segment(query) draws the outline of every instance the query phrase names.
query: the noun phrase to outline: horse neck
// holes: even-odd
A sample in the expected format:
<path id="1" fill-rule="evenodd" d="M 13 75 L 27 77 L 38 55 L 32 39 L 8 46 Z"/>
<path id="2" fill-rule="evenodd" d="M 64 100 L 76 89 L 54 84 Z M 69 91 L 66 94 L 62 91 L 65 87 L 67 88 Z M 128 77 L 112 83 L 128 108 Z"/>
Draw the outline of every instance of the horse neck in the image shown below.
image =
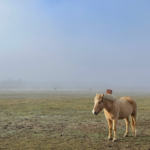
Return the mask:
<path id="1" fill-rule="evenodd" d="M 114 101 L 110 100 L 104 99 L 104 108 L 109 112 L 113 109 L 113 105 Z"/>

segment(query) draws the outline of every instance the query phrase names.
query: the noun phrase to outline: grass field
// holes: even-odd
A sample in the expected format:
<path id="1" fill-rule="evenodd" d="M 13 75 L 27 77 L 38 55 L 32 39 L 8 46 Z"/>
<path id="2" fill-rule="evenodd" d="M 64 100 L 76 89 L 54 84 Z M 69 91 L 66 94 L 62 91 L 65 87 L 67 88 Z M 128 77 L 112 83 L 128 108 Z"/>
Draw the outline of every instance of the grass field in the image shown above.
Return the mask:
<path id="1" fill-rule="evenodd" d="M 97 116 L 92 114 L 93 104 L 94 106 L 93 100 L 95 95 L 94 91 L 85 92 L 78 91 L 74 92 L 64 91 L 66 92 L 54 91 L 44 91 L 40 92 L 32 91 L 24 92 L 4 91 L 0 91 L 0 149 L 27 150 L 41 150 L 43 149 L 48 150 L 52 149 L 57 150 L 57 149 L 64 150 L 83 150 L 87 149 L 91 150 L 96 149 L 126 150 L 130 149 L 132 150 L 137 149 L 146 150 L 150 149 L 150 96 L 147 94 L 133 94 L 131 98 L 134 98 L 138 105 L 138 110 L 137 135 L 136 139 L 130 132 L 129 137 L 124 138 L 123 136 L 125 132 L 125 125 L 124 120 L 119 120 L 117 128 L 117 132 L 118 142 L 112 142 L 107 140 L 108 134 L 108 127 L 103 111 Z M 115 94 L 115 96 L 118 97 L 124 96 L 123 94 L 119 93 Z M 131 126 L 130 129 L 131 132 Z"/>

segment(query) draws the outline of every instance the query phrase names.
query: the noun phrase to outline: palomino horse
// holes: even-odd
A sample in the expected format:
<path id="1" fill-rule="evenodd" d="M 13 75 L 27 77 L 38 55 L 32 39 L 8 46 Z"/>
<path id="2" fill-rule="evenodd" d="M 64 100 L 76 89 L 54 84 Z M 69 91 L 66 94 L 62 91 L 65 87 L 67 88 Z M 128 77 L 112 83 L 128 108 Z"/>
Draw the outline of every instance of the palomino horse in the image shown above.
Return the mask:
<path id="1" fill-rule="evenodd" d="M 96 115 L 103 109 L 104 109 L 104 113 L 107 121 L 108 121 L 109 129 L 109 133 L 108 140 L 112 140 L 112 126 L 113 124 L 114 136 L 113 141 L 116 141 L 116 128 L 118 119 L 124 119 L 126 124 L 126 131 L 124 137 L 127 137 L 129 132 L 129 117 L 131 114 L 131 124 L 132 130 L 136 138 L 136 125 L 137 109 L 137 105 L 135 101 L 131 98 L 126 96 L 119 99 L 116 99 L 115 96 L 114 96 L 110 94 L 100 94 L 102 95 L 96 94 L 95 98 L 94 99 L 94 107 L 92 113 Z"/>

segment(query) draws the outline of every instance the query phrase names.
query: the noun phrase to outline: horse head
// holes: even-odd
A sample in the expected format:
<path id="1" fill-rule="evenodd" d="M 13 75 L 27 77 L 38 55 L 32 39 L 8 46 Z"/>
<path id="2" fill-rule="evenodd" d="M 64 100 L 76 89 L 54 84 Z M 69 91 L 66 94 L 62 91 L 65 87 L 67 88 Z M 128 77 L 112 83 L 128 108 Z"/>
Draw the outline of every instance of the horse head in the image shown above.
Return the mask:
<path id="1" fill-rule="evenodd" d="M 97 115 L 104 107 L 104 103 L 103 98 L 104 94 L 99 94 L 101 95 L 97 94 L 96 95 L 94 99 L 94 107 L 92 111 L 93 114 Z"/>

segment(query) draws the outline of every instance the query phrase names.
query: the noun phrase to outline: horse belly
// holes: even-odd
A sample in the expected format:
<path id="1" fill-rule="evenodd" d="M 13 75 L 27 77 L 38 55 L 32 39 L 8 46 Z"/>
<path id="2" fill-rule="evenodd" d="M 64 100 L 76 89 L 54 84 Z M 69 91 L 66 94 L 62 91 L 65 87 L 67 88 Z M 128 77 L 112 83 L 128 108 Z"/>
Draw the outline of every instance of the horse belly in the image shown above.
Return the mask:
<path id="1" fill-rule="evenodd" d="M 128 117 L 132 114 L 133 110 L 133 108 L 131 104 L 127 102 L 128 103 L 125 103 L 120 106 L 119 117 L 118 119 L 123 119 Z"/>

